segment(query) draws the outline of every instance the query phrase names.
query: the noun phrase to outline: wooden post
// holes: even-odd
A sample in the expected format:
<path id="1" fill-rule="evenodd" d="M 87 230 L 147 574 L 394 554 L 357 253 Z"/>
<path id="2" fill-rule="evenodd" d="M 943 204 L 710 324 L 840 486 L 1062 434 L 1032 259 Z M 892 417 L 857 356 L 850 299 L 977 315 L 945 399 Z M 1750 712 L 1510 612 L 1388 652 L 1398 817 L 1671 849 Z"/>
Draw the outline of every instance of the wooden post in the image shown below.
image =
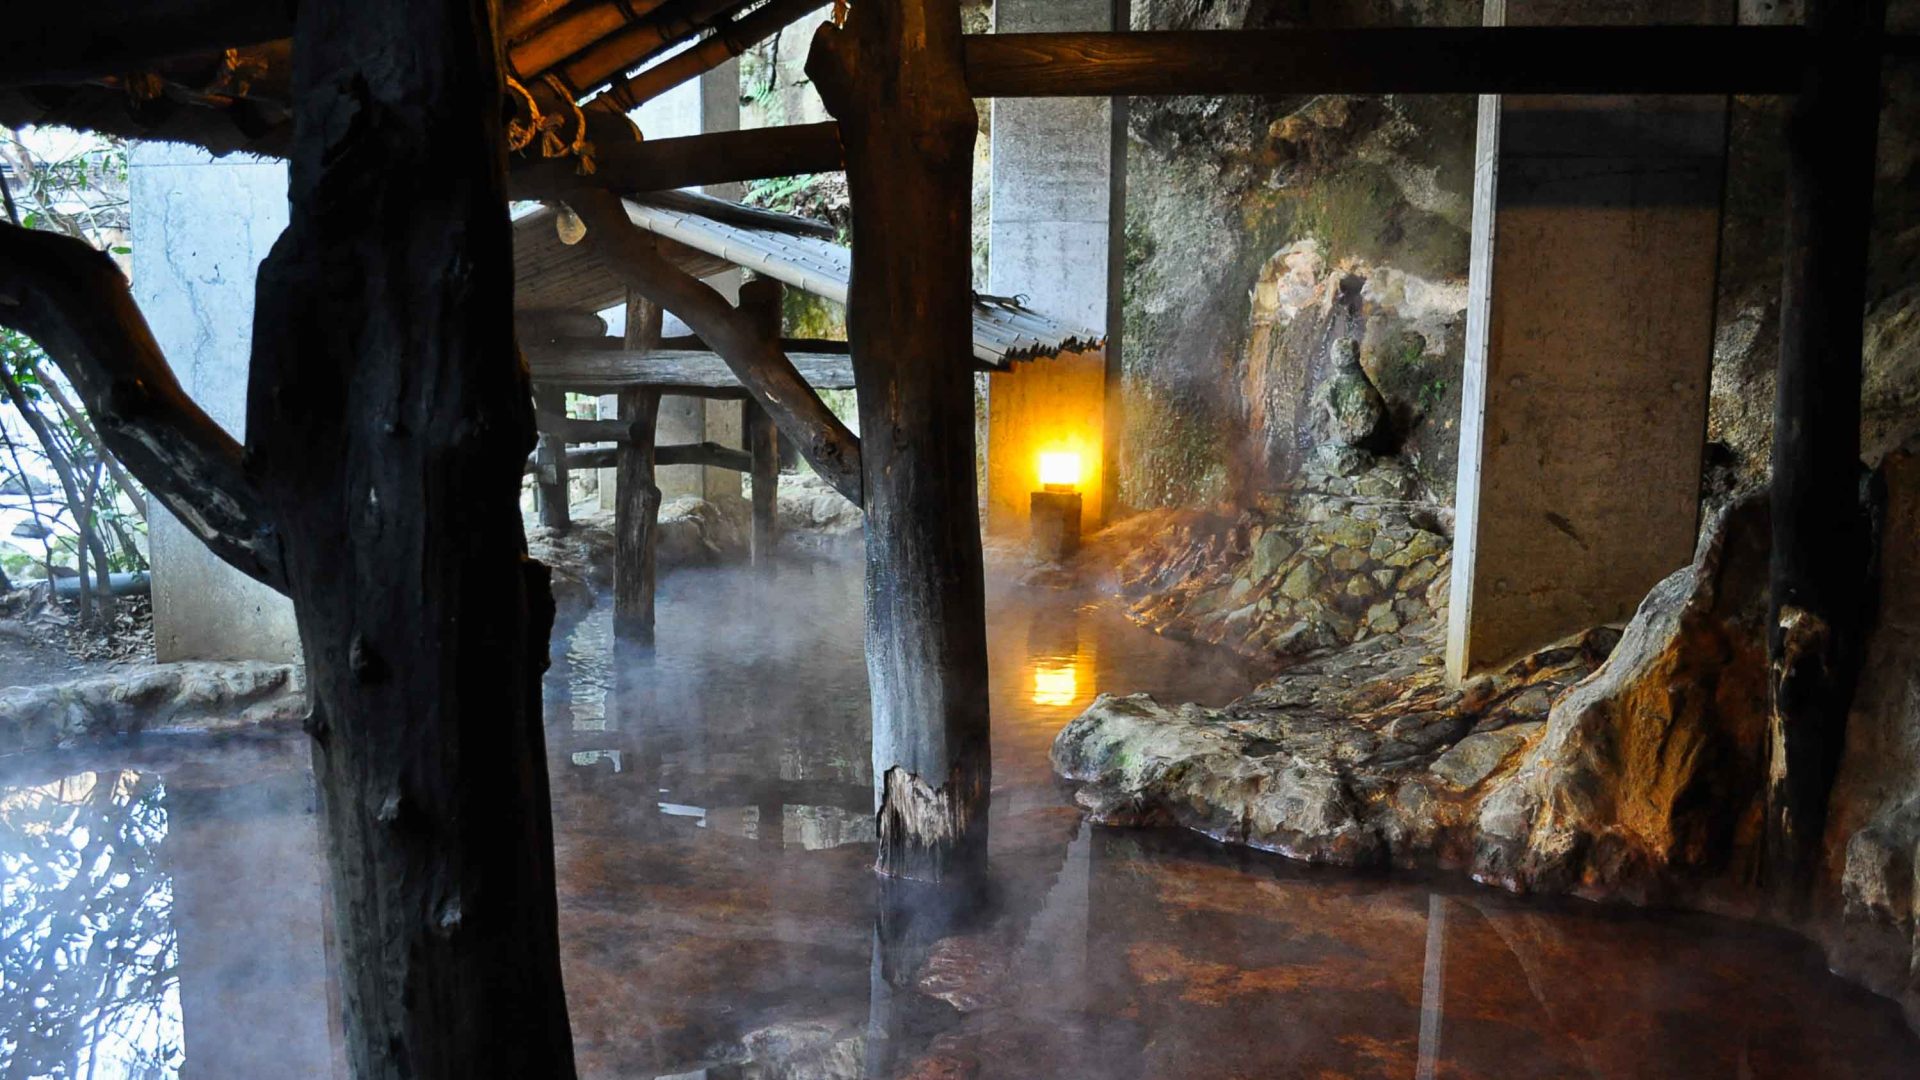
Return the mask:
<path id="1" fill-rule="evenodd" d="M 982 557 L 974 472 L 974 426 L 969 266 L 971 161 L 977 118 L 962 72 L 960 21 L 956 0 L 899 0 L 854 5 L 844 28 L 827 24 L 818 31 L 806 68 L 842 129 L 853 215 L 850 338 L 859 396 L 867 561 L 867 642 L 881 874 L 935 881 L 984 868 L 991 767 Z"/>
<path id="2" fill-rule="evenodd" d="M 1860 655 L 1870 537 L 1861 503 L 1860 445 L 1863 318 L 1879 102 L 1879 40 L 1883 10 L 1875 0 L 1825 0 L 1807 8 L 1814 55 L 1789 118 L 1788 212 L 1772 457 L 1771 522 L 1772 537 L 1769 653 L 1772 673 L 1771 755 L 1767 824 L 1767 875 L 1782 897 L 1797 905 L 1817 870 L 1829 796 L 1844 744 L 1845 723 Z"/>
<path id="3" fill-rule="evenodd" d="M 570 475 L 564 438 L 557 433 L 543 431 L 538 434 L 535 453 L 537 509 L 542 526 L 564 534 L 570 527 L 569 486 Z M 536 385 L 533 390 L 536 411 L 565 417 L 565 391 Z"/>
<path id="4" fill-rule="evenodd" d="M 503 97 L 489 5 L 472 0 L 302 0 L 294 36 L 295 112 L 289 166 L 290 223 L 259 270 L 245 460 L 270 514 L 273 544 L 282 554 L 307 670 L 308 721 L 331 872 L 347 1056 L 355 1078 L 573 1077 L 575 1070 L 560 967 L 552 824 L 540 687 L 554 611 L 545 567 L 528 560 L 518 504 L 524 461 L 536 443 L 530 385 L 514 341 L 511 235 L 505 197 Z"/>
<path id="5" fill-rule="evenodd" d="M 644 645 L 654 643 L 657 528 L 658 512 L 663 498 L 656 479 L 656 427 L 661 393 L 652 387 L 621 390 L 618 397 L 619 419 L 627 424 L 627 436 L 616 452 L 614 614 L 616 637 Z M 631 292 L 627 304 L 627 344 L 630 349 L 647 350 L 660 341 L 662 309 Z"/>
<path id="6" fill-rule="evenodd" d="M 753 565 L 764 569 L 772 566 L 778 531 L 779 436 L 777 428 L 763 407 L 750 398 L 742 402 L 742 424 L 747 449 L 751 455 L 752 515 L 751 555 Z M 784 288 L 777 280 L 757 278 L 742 284 L 739 304 L 773 340 L 780 340 Z"/>

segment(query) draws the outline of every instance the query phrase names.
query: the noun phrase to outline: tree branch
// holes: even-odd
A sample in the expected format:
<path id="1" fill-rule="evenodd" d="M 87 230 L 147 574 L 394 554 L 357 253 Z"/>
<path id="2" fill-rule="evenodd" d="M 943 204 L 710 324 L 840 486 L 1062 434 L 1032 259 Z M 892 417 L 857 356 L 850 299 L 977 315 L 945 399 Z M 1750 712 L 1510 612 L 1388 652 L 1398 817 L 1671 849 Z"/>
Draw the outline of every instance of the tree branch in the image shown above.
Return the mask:
<path id="1" fill-rule="evenodd" d="M 113 261 L 81 241 L 0 224 L 0 323 L 34 338 L 62 370 L 84 402 L 105 445 L 180 521 L 215 553 L 253 578 L 284 592 L 285 580 L 278 538 L 243 467 L 241 446 L 187 396 L 173 375 Z"/>
<path id="2" fill-rule="evenodd" d="M 632 224 L 621 199 L 607 191 L 580 189 L 567 196 L 566 203 L 587 226 L 586 240 L 611 270 L 632 289 L 680 318 L 725 361 L 736 377 L 819 474 L 855 505 L 863 504 L 859 440 L 827 407 L 797 371 L 776 339 L 772 339 L 710 286 L 674 267 L 655 250 L 651 236 Z"/>

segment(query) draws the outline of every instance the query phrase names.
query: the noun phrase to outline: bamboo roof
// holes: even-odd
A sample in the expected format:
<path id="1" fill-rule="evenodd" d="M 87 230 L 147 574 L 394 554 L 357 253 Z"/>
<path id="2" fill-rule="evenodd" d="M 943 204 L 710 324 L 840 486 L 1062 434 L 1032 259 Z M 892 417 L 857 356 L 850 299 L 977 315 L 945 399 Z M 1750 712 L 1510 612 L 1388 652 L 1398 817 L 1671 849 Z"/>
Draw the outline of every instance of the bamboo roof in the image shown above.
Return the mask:
<path id="1" fill-rule="evenodd" d="M 672 193 L 677 197 L 657 199 L 646 196 L 625 201 L 629 217 L 636 225 L 686 249 L 702 252 L 817 296 L 844 304 L 849 296 L 851 249 L 805 230 L 800 224 L 785 228 L 773 223 L 759 226 L 721 219 L 731 205 L 721 200 L 692 201 L 682 193 Z M 1010 361 L 1054 356 L 1062 352 L 1095 349 L 1105 345 L 1104 334 L 1056 320 L 1025 306 L 1019 298 L 975 296 L 973 316 L 973 352 L 976 359 L 1003 369 Z"/>

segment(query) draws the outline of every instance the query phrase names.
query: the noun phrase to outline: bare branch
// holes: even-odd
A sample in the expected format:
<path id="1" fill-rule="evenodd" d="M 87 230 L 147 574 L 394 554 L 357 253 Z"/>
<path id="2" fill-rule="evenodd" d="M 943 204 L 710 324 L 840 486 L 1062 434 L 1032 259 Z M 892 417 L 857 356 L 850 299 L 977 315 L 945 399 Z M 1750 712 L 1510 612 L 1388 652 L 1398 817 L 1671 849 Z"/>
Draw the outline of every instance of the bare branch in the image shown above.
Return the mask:
<path id="1" fill-rule="evenodd" d="M 656 251 L 652 237 L 632 224 L 621 199 L 605 190 L 582 190 L 570 194 L 565 201 L 588 227 L 586 240 L 612 271 L 633 290 L 680 318 L 727 363 L 728 367 L 819 474 L 855 505 L 863 504 L 859 439 L 828 409 L 782 349 L 777 338 L 769 336 L 711 287 L 678 269 Z"/>
<path id="2" fill-rule="evenodd" d="M 179 386 L 112 260 L 83 242 L 58 235 L 0 225 L 0 323 L 34 338 L 62 370 L 85 404 L 106 447 L 213 552 L 256 579 L 284 592 L 285 582 L 279 540 L 244 469 L 241 446 L 193 402 Z"/>

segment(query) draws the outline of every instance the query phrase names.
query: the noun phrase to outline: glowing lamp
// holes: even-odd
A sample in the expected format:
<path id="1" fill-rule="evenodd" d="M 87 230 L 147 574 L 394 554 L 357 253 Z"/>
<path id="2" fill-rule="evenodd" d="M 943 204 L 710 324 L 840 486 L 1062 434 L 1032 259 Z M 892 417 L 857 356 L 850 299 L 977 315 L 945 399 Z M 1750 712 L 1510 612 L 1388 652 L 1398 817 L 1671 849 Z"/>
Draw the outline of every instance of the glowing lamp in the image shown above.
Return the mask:
<path id="1" fill-rule="evenodd" d="M 1075 489 L 1081 478 L 1081 455 L 1074 451 L 1050 451 L 1039 454 L 1039 477 L 1042 489 L 1030 494 L 1031 553 L 1039 560 L 1056 562 L 1063 560 L 1076 552 L 1080 544 L 1082 497 Z"/>
<path id="2" fill-rule="evenodd" d="M 1081 457 L 1076 451 L 1043 452 L 1039 456 L 1039 479 L 1044 490 L 1050 492 L 1072 492 L 1081 479 Z"/>

